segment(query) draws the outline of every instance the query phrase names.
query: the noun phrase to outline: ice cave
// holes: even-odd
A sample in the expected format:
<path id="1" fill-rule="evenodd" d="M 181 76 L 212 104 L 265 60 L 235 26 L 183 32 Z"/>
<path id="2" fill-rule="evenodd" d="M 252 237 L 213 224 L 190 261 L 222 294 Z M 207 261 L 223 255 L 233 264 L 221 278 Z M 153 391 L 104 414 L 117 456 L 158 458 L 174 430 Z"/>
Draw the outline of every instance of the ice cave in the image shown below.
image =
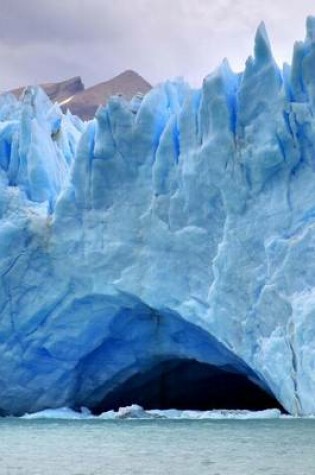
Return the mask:
<path id="1" fill-rule="evenodd" d="M 262 410 L 272 408 L 278 408 L 284 412 L 280 404 L 272 394 L 266 383 L 243 362 L 208 333 L 202 330 L 195 325 L 185 321 L 178 315 L 170 311 L 158 312 L 137 302 L 134 308 L 130 306 L 120 309 L 110 325 L 111 333 L 110 338 L 86 359 L 77 370 L 80 375 L 81 388 L 85 391 L 80 398 L 79 385 L 76 389 L 77 401 L 75 408 L 88 407 L 95 415 L 121 407 L 137 404 L 146 409 L 186 409 L 203 410 L 226 409 Z M 94 389 L 90 392 L 85 392 L 90 382 Z M 115 367 L 114 377 L 110 378 L 110 370 Z"/>
<path id="2" fill-rule="evenodd" d="M 176 358 L 158 362 L 144 372 L 140 369 L 138 373 L 128 379 L 112 391 L 98 404 L 90 409 L 95 414 L 100 414 L 106 411 L 114 410 L 134 404 L 138 404 L 145 409 L 162 409 L 197 410 L 204 411 L 221 409 L 228 410 L 246 410 L 257 411 L 277 408 L 285 412 L 277 400 L 269 393 L 247 378 L 244 374 L 222 369 L 222 368 L 188 359 Z"/>

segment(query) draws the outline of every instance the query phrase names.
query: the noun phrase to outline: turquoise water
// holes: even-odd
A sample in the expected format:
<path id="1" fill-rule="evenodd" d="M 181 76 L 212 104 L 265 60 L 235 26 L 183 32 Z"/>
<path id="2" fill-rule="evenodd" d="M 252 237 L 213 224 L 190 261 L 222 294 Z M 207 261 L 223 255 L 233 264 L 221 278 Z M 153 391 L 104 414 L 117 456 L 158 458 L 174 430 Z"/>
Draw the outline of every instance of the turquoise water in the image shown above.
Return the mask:
<path id="1" fill-rule="evenodd" d="M 1 419 L 0 424 L 0 475 L 123 475 L 127 474 L 152 475 L 315 475 L 315 420 L 310 419 L 232 420 L 148 420 L 78 421 Z"/>

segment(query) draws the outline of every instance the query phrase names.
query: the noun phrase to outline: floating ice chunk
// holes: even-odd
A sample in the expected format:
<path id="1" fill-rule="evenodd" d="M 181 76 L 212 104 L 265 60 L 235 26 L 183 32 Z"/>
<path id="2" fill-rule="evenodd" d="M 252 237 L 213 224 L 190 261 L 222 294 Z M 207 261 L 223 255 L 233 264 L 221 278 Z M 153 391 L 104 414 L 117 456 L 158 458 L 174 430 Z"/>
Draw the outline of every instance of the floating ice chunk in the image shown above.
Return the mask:
<path id="1" fill-rule="evenodd" d="M 281 412 L 277 409 L 272 409 L 260 411 L 234 410 L 214 410 L 210 411 L 180 410 L 173 409 L 165 410 L 147 410 L 136 404 L 133 405 L 119 408 L 118 411 L 111 410 L 103 413 L 98 416 L 93 415 L 88 408 L 81 408 L 81 412 L 77 412 L 69 408 L 49 409 L 30 414 L 25 414 L 21 419 L 54 419 L 77 420 L 111 420 L 134 419 L 164 419 L 175 420 L 179 419 L 186 420 L 223 419 L 236 419 L 240 420 L 255 419 L 272 419 L 282 417 Z"/>
<path id="2" fill-rule="evenodd" d="M 152 413 L 149 411 L 145 411 L 142 407 L 136 404 L 133 404 L 133 405 L 120 408 L 119 409 L 116 417 L 119 419 L 148 419 L 157 417 L 159 416 Z"/>
<path id="3" fill-rule="evenodd" d="M 63 419 L 67 420 L 86 419 L 92 418 L 91 412 L 86 408 L 82 408 L 81 412 L 77 412 L 69 408 L 63 407 L 65 408 L 53 409 L 48 409 L 41 411 L 29 414 L 28 413 L 21 417 L 23 419 Z"/>

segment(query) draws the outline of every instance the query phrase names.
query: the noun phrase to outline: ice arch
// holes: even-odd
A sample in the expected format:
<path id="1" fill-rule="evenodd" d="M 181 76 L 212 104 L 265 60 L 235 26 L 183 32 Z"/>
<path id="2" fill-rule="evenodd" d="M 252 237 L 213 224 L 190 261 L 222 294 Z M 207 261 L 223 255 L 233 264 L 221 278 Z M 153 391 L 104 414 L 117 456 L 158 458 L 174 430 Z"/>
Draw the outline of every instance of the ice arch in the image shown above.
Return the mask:
<path id="1" fill-rule="evenodd" d="M 98 313 L 103 306 L 105 312 L 103 316 L 106 329 L 106 336 L 98 347 L 84 357 L 76 368 L 77 380 L 72 403 L 72 407 L 86 406 L 96 413 L 134 403 L 142 404 L 145 408 L 212 409 L 218 408 L 255 410 L 281 406 L 271 393 L 265 382 L 240 359 L 210 334 L 196 325 L 182 319 L 177 313 L 164 309 L 157 311 L 130 297 L 120 300 L 98 296 L 84 298 L 76 307 L 89 312 L 89 306 L 95 308 L 95 301 L 99 300 Z M 108 308 L 111 308 L 112 316 L 108 317 Z"/>

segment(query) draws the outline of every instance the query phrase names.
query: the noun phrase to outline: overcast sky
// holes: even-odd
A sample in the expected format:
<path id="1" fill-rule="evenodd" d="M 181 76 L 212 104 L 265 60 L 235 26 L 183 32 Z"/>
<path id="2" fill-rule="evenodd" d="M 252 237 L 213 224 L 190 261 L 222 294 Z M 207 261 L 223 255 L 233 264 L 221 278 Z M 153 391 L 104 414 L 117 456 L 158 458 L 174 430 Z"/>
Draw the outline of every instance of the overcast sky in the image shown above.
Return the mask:
<path id="1" fill-rule="evenodd" d="M 0 90 L 28 84 L 62 80 L 79 74 L 87 86 L 106 80 L 127 69 L 134 69 L 153 84 L 168 78 L 183 76 L 194 85 L 199 85 L 205 75 L 213 70 L 221 61 L 223 57 L 228 57 L 233 68 L 238 71 L 242 69 L 245 60 L 252 52 L 254 33 L 260 21 L 264 19 L 273 47 L 274 55 L 279 63 L 291 60 L 293 42 L 304 38 L 305 16 L 315 13 L 315 0 L 0 0 Z"/>

